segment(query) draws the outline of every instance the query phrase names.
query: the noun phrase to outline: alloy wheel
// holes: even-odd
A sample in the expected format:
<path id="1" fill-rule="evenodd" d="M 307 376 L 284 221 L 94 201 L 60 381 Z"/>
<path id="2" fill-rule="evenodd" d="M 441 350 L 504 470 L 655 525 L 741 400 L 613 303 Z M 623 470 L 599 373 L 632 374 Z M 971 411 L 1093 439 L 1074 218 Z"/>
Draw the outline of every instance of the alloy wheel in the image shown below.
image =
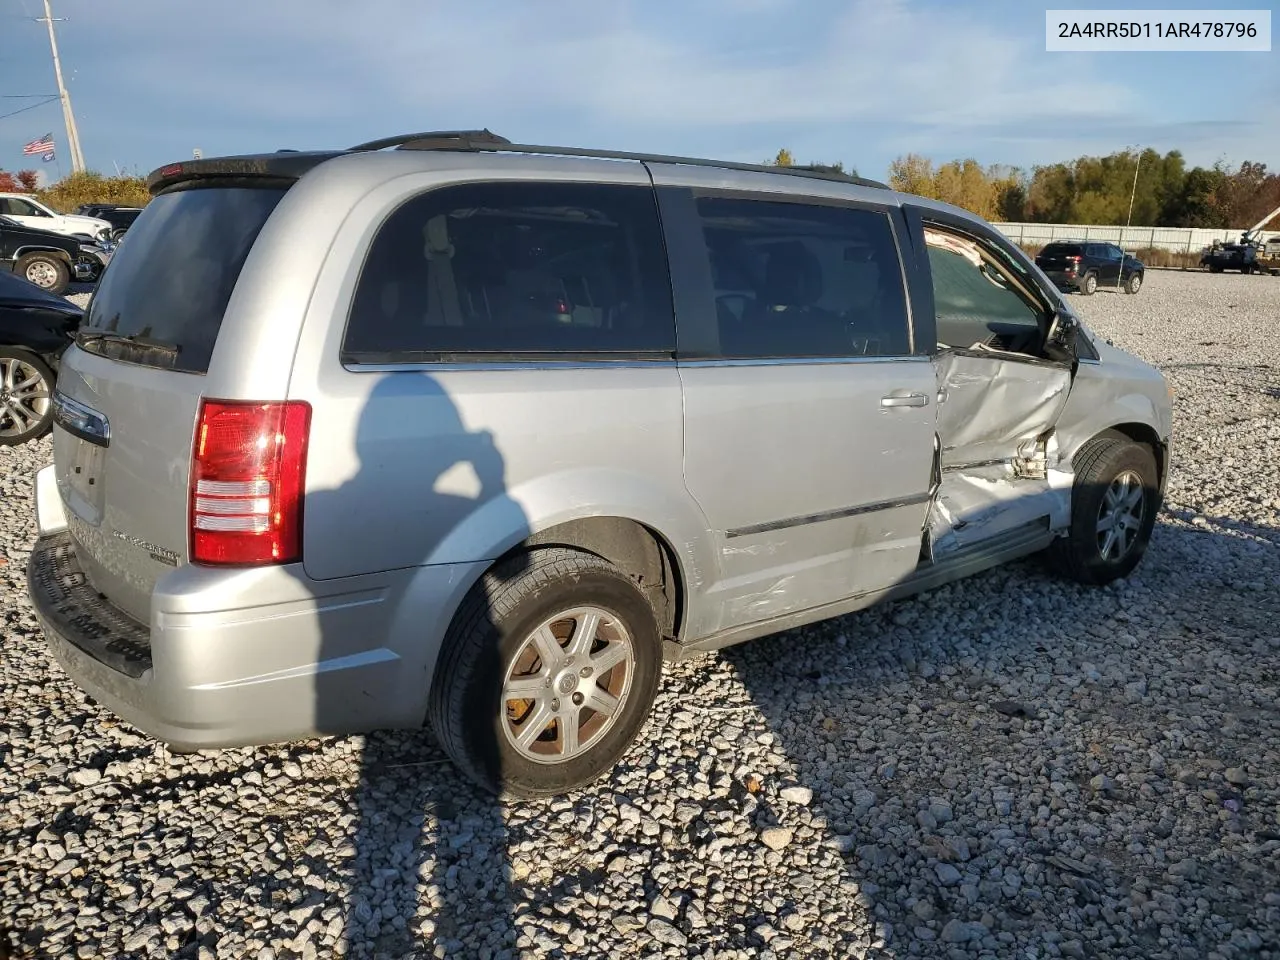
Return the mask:
<path id="1" fill-rule="evenodd" d="M 51 402 L 51 391 L 41 372 L 32 365 L 20 359 L 9 357 L 0 357 L 0 437 L 18 437 L 31 431 L 46 418 Z"/>
<path id="2" fill-rule="evenodd" d="M 583 606 L 558 613 L 543 622 L 524 640 L 508 667 L 502 689 L 501 722 L 508 741 L 523 757 L 538 763 L 561 763 L 592 748 L 608 733 L 620 715 L 631 688 L 635 672 L 635 650 L 630 634 L 619 618 L 597 607 Z"/>
<path id="3" fill-rule="evenodd" d="M 1126 556 L 1137 541 L 1142 524 L 1145 506 L 1145 492 L 1142 478 L 1135 471 L 1127 470 L 1118 475 L 1109 486 L 1100 507 L 1096 529 L 1098 547 L 1102 560 L 1109 562 L 1118 562 Z"/>

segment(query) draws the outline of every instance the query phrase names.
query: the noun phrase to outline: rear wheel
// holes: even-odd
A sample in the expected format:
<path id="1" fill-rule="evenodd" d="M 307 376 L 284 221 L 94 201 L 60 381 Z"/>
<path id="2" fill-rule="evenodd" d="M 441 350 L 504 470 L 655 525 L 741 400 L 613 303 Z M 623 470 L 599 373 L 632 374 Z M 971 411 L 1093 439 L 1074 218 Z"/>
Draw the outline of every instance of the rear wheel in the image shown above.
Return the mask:
<path id="1" fill-rule="evenodd" d="M 450 627 L 432 683 L 430 717 L 438 741 L 465 775 L 487 789 L 511 797 L 538 797 L 566 792 L 591 782 L 612 768 L 639 733 L 649 713 L 660 680 L 662 647 L 654 610 L 627 574 L 598 556 L 556 547 L 514 557 L 489 572 L 467 597 Z"/>
<path id="2" fill-rule="evenodd" d="M 1080 288 L 1083 295 L 1093 295 L 1096 291 L 1098 284 L 1097 275 L 1091 272 L 1086 275 Z"/>
<path id="3" fill-rule="evenodd" d="M 1141 288 L 1143 282 L 1143 278 L 1142 274 L 1135 272 L 1130 275 L 1124 286 L 1125 293 L 1131 295 L 1136 295 Z"/>
<path id="4" fill-rule="evenodd" d="M 52 395 L 55 378 L 50 368 L 34 354 L 12 348 L 0 347 L 0 445 L 18 445 L 42 436 L 50 429 L 52 421 Z"/>
<path id="5" fill-rule="evenodd" d="M 1091 585 L 1102 585 L 1128 575 L 1142 558 L 1154 527 L 1159 497 L 1157 467 L 1151 450 L 1126 438 L 1105 436 L 1088 441 L 1072 460 L 1076 473 L 1072 491 L 1071 522 L 1068 534 L 1055 542 L 1048 553 L 1051 561 L 1059 573 L 1079 582 Z"/>
<path id="6" fill-rule="evenodd" d="M 70 270 L 66 262 L 55 254 L 43 252 L 36 252 L 27 255 L 18 260 L 14 272 L 36 285 L 54 294 L 62 294 L 68 289 L 70 281 Z"/>

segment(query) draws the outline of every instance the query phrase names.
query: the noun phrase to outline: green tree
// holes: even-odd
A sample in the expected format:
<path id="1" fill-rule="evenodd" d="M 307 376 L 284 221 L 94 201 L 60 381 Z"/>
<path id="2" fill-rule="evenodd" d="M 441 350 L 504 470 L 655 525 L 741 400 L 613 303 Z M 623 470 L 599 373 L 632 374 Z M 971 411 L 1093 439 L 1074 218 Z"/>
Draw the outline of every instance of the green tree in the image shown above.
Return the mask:
<path id="1" fill-rule="evenodd" d="M 935 175 L 932 163 L 928 158 L 910 153 L 891 162 L 889 173 L 889 183 L 896 191 L 937 199 L 935 192 Z"/>

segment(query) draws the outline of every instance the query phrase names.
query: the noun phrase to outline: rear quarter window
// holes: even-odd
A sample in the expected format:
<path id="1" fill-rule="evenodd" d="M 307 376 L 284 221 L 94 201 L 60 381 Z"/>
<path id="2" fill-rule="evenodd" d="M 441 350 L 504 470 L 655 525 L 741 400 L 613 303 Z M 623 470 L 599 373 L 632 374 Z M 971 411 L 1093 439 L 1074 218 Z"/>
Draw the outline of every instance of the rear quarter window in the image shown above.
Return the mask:
<path id="1" fill-rule="evenodd" d="M 671 358 L 675 351 L 675 327 L 667 265 L 653 191 L 643 186 L 521 182 L 469 184 L 440 188 L 411 199 L 391 214 L 374 239 L 359 279 L 342 345 L 344 362 L 420 362 L 531 357 L 630 358 Z"/>
<path id="2" fill-rule="evenodd" d="M 205 187 L 159 195 L 138 215 L 100 280 L 81 331 L 115 335 L 112 341 L 81 338 L 81 347 L 132 362 L 197 373 L 206 373 L 229 299 L 257 236 L 286 191 L 276 187 Z M 136 348 L 119 340 L 122 336 L 136 340 Z M 163 349 L 144 349 L 146 344 L 159 344 Z"/>

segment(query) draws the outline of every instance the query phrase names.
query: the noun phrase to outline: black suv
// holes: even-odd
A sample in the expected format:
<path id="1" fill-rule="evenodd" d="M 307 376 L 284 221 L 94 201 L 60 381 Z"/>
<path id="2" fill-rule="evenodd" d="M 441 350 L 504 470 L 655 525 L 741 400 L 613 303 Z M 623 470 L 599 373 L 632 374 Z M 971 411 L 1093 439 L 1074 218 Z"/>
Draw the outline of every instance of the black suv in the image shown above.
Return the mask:
<path id="1" fill-rule="evenodd" d="M 1035 258 L 1036 265 L 1061 289 L 1091 295 L 1099 288 L 1119 288 L 1130 294 L 1138 293 L 1144 280 L 1145 266 L 1140 260 L 1126 253 L 1117 245 L 1105 242 L 1065 240 L 1050 242 Z"/>
<path id="2" fill-rule="evenodd" d="M 141 208 L 124 206 L 113 204 L 83 204 L 78 207 L 76 212 L 81 215 L 95 217 L 111 223 L 111 239 L 117 241 L 121 238 L 141 212 Z"/>

